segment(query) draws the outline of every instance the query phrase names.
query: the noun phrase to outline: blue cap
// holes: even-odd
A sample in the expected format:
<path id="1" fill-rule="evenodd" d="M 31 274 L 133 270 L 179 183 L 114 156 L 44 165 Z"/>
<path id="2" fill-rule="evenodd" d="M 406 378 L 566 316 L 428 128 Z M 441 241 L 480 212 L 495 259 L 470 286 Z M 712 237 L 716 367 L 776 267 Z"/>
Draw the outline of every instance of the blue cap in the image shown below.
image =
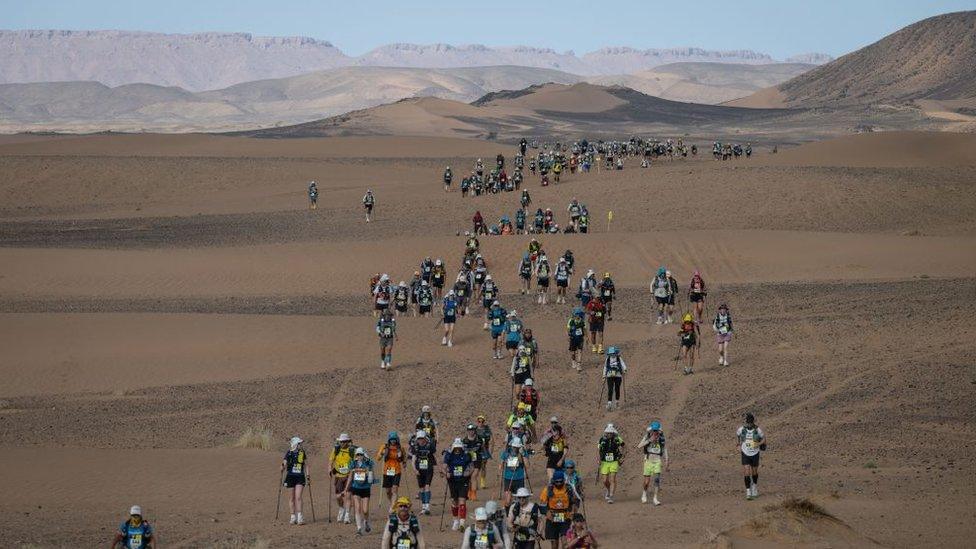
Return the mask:
<path id="1" fill-rule="evenodd" d="M 661 266 L 658 270 L 658 275 L 664 275 L 666 272 L 666 268 L 663 266 Z"/>
<path id="2" fill-rule="evenodd" d="M 661 429 L 661 425 L 659 421 L 655 421 L 650 424 L 650 429 L 653 430 L 658 431 Z"/>
<path id="3" fill-rule="evenodd" d="M 388 440 L 399 440 L 398 432 L 394 431 L 390 431 L 388 436 Z"/>
<path id="4" fill-rule="evenodd" d="M 555 483 L 560 482 L 564 482 L 565 480 L 565 474 L 561 471 L 555 471 L 552 476 L 552 482 Z"/>
<path id="5" fill-rule="evenodd" d="M 575 316 L 579 316 L 583 315 L 584 312 L 582 308 L 578 307 L 575 307 L 573 311 L 573 313 Z"/>
<path id="6" fill-rule="evenodd" d="M 614 346 L 610 346 L 607 350 L 607 354 L 610 355 L 614 355 L 619 353 L 619 349 L 618 348 Z"/>
<path id="7" fill-rule="evenodd" d="M 575 468 L 575 463 L 573 460 L 567 459 L 564 462 L 564 467 L 567 468 Z"/>

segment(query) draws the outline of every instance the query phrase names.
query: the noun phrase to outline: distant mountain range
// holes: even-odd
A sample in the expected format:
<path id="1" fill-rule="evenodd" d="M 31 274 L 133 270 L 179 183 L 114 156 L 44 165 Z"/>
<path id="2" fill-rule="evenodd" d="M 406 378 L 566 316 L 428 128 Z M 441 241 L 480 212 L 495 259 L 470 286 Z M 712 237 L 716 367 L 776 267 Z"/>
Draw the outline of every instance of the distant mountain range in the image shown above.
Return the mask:
<path id="1" fill-rule="evenodd" d="M 192 92 L 219 89 L 245 82 L 290 76 L 348 66 L 372 66 L 422 68 L 453 68 L 509 65 L 553 69 L 583 76 L 629 74 L 676 62 L 710 62 L 744 64 L 770 64 L 778 62 L 768 55 L 747 50 L 715 51 L 696 48 L 651 49 L 645 50 L 623 47 L 608 47 L 578 57 L 574 53 L 522 46 L 513 47 L 397 44 L 382 46 L 357 57 L 348 56 L 329 42 L 303 37 L 257 37 L 244 33 L 167 34 L 129 31 L 0 30 L 0 83 L 95 81 L 111 87 L 136 83 L 178 87 Z M 821 54 L 806 54 L 787 61 L 814 64 L 826 63 L 831 57 Z"/>

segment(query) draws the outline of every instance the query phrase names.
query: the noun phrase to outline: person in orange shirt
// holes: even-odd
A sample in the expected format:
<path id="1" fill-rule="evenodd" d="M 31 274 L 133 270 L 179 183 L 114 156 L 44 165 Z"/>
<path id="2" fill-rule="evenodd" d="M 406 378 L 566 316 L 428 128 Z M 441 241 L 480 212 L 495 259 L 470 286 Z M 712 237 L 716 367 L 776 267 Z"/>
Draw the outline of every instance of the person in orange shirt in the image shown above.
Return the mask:
<path id="1" fill-rule="evenodd" d="M 394 504 L 398 496 L 398 492 L 401 480 L 403 465 L 406 460 L 406 453 L 403 449 L 400 443 L 399 437 L 397 432 L 393 431 L 389 433 L 388 440 L 378 451 L 376 461 L 382 468 L 381 470 L 383 475 L 382 486 L 385 490 L 390 503 L 390 513 L 392 513 Z"/>
<path id="2" fill-rule="evenodd" d="M 565 543 L 564 537 L 571 526 L 571 519 L 579 505 L 579 501 L 574 491 L 566 485 L 564 473 L 561 471 L 557 471 L 553 474 L 551 484 L 541 493 L 540 504 L 544 512 L 546 521 L 545 530 L 545 538 L 551 541 L 551 549 L 560 549 Z"/>

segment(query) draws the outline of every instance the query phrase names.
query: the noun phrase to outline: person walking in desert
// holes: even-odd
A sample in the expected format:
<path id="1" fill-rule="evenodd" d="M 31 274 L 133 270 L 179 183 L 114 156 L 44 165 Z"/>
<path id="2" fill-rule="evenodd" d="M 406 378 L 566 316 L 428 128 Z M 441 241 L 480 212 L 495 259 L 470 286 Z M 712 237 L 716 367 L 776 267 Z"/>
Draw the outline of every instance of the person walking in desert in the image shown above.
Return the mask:
<path id="1" fill-rule="evenodd" d="M 660 505 L 659 495 L 662 467 L 665 472 L 669 470 L 670 462 L 669 455 L 665 443 L 665 437 L 659 421 L 653 421 L 648 427 L 644 436 L 637 446 L 644 452 L 643 477 L 643 485 L 641 503 L 648 503 L 648 490 L 653 480 L 653 492 L 652 501 L 655 506 Z"/>
<path id="2" fill-rule="evenodd" d="M 315 181 L 311 181 L 308 187 L 309 208 L 313 210 L 317 208 L 317 204 L 318 192 L 317 185 Z"/>
<path id="3" fill-rule="evenodd" d="M 746 490 L 746 499 L 751 500 L 759 497 L 758 488 L 760 458 L 761 452 L 766 449 L 766 435 L 755 422 L 755 417 L 751 412 L 745 414 L 745 423 L 737 429 L 736 436 L 743 469 L 743 478 Z"/>
<path id="4" fill-rule="evenodd" d="M 366 222 L 368 223 L 372 221 L 372 215 L 375 204 L 375 198 L 371 190 L 367 189 L 366 193 L 363 198 L 362 202 L 365 212 Z"/>
<path id="5" fill-rule="evenodd" d="M 729 345 L 732 339 L 733 329 L 732 317 L 726 304 L 722 303 L 719 307 L 715 318 L 711 326 L 716 333 L 719 361 L 719 365 L 729 366 Z"/>
<path id="6" fill-rule="evenodd" d="M 290 511 L 290 517 L 289 524 L 304 525 L 302 493 L 307 482 L 307 457 L 303 445 L 303 440 L 295 435 L 290 441 L 290 448 L 285 454 L 281 464 L 281 471 L 284 475 L 283 480 L 283 485 L 288 491 L 288 500 Z"/>

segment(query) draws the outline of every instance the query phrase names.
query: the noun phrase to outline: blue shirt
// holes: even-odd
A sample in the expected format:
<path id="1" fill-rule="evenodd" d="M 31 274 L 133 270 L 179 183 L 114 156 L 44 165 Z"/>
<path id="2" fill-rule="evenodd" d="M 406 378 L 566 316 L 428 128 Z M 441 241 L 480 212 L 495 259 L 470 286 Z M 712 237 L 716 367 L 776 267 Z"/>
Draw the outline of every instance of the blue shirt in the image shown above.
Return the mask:
<path id="1" fill-rule="evenodd" d="M 489 309 L 487 316 L 493 334 L 497 335 L 501 333 L 506 322 L 507 311 L 500 307 Z"/>
<path id="2" fill-rule="evenodd" d="M 443 307 L 443 311 L 445 320 L 449 319 L 453 320 L 456 316 L 457 308 L 457 302 L 454 300 L 449 298 L 444 300 Z"/>
<path id="3" fill-rule="evenodd" d="M 361 459 L 355 459 L 350 465 L 350 474 L 351 482 L 350 487 L 353 489 L 365 489 L 371 486 L 369 475 L 372 471 L 373 464 L 371 459 L 367 458 Z"/>
<path id="4" fill-rule="evenodd" d="M 509 461 L 510 458 L 515 459 L 522 455 L 520 452 L 510 452 L 507 448 L 501 452 L 500 459 L 503 465 L 503 478 L 506 480 L 523 480 L 525 477 L 525 473 L 524 460 L 520 459 L 518 461 L 518 466 L 515 468 L 511 467 Z"/>
<path id="5" fill-rule="evenodd" d="M 443 453 L 443 462 L 447 467 L 449 477 L 453 479 L 462 478 L 471 462 L 471 457 L 466 451 L 456 455 L 452 450 L 445 450 Z"/>
<path id="6" fill-rule="evenodd" d="M 138 527 L 134 526 L 127 520 L 120 525 L 119 531 L 123 537 L 123 547 L 127 549 L 142 549 L 146 547 L 153 534 L 153 529 L 147 522 L 142 521 Z"/>
<path id="7" fill-rule="evenodd" d="M 506 321 L 503 328 L 506 333 L 506 341 L 513 342 L 517 342 L 521 341 L 522 320 L 515 318 Z"/>

